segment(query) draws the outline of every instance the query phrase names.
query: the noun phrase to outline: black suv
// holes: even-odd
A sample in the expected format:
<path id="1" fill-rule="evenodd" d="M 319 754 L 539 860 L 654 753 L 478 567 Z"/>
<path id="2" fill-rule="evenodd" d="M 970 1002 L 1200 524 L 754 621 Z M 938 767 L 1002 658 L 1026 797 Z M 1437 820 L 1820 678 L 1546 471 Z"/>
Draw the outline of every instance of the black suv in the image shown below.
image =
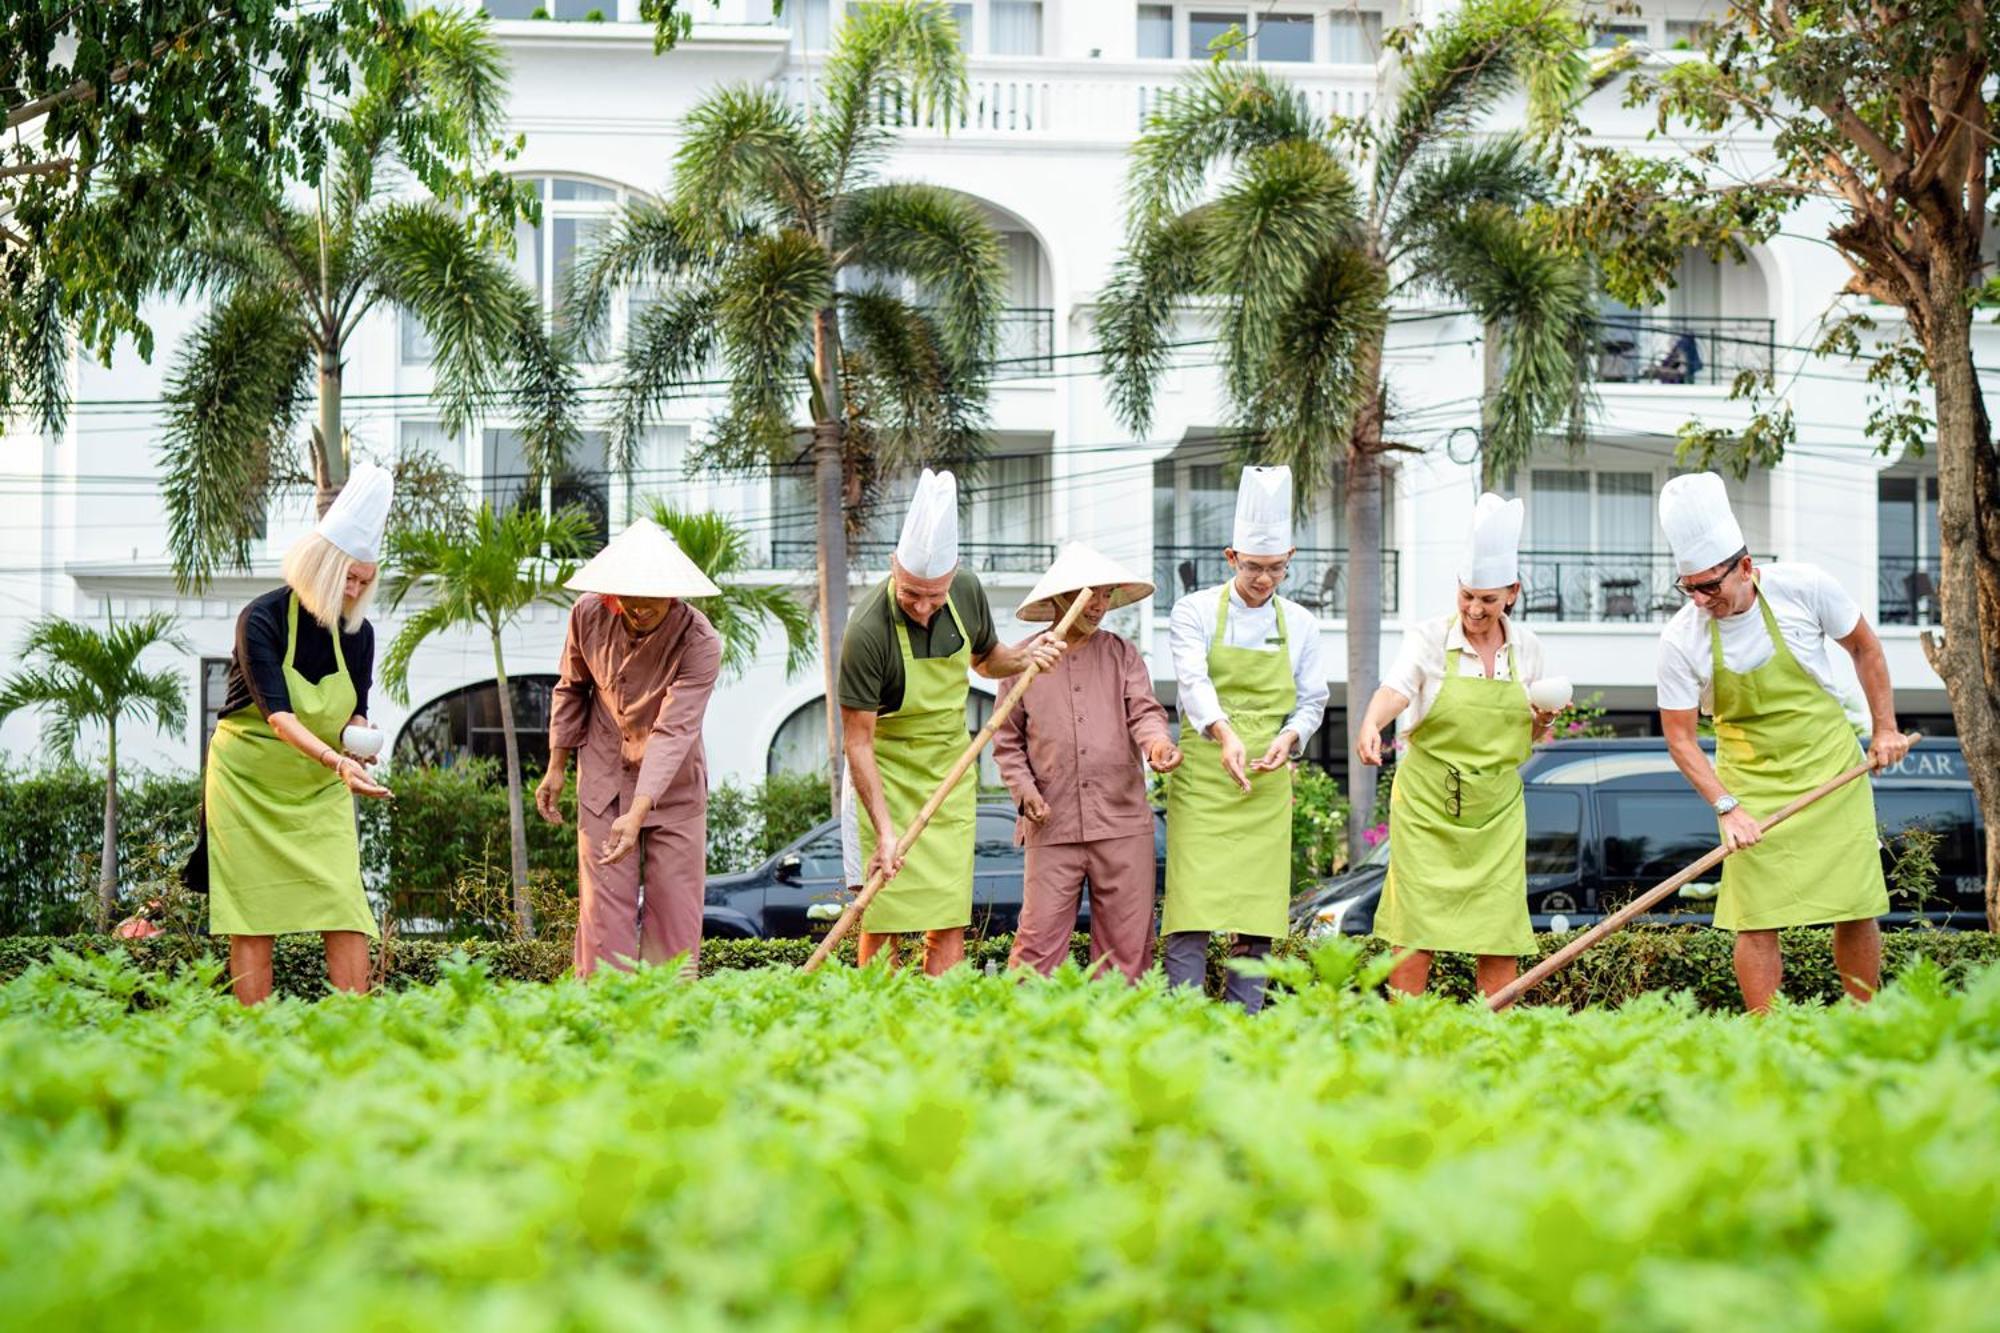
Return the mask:
<path id="1" fill-rule="evenodd" d="M 845 905 L 840 830 L 837 820 L 827 820 L 761 865 L 745 872 L 711 876 L 707 879 L 703 929 L 706 938 L 776 938 L 824 935 Z M 1005 935 L 1017 929 L 1024 886 L 1024 851 L 1014 843 L 1016 812 L 1011 805 L 987 803 L 978 807 L 975 842 L 972 933 Z M 1164 818 L 1155 810 L 1156 893 L 1163 891 L 1165 850 Z M 1079 910 L 1078 930 L 1088 929 L 1088 897 Z"/>
<path id="2" fill-rule="evenodd" d="M 1716 817 L 1679 773 L 1660 738 L 1560 742 L 1538 747 L 1521 769 L 1526 784 L 1528 900 L 1535 929 L 1559 931 L 1590 924 L 1713 849 L 1718 840 Z M 1873 778 L 1877 820 L 1890 835 L 1917 824 L 1937 832 L 1938 882 L 1922 905 L 1894 893 L 1885 925 L 1909 925 L 1923 916 L 1938 924 L 1984 928 L 1984 828 L 1956 738 L 1926 740 L 1898 765 Z M 1386 839 L 1359 865 L 1295 899 L 1291 916 L 1295 931 L 1370 933 L 1388 865 Z M 1643 919 L 1709 925 L 1720 872 L 1682 889 L 1672 909 Z"/>

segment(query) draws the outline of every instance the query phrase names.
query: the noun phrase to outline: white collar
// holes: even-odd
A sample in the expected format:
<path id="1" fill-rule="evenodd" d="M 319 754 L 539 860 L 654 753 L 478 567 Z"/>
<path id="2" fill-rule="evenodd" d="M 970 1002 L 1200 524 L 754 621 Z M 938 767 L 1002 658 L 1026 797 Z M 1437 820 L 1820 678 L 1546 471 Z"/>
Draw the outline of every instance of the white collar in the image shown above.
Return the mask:
<path id="1" fill-rule="evenodd" d="M 1278 593 L 1274 591 L 1270 599 L 1261 606 L 1251 607 L 1241 595 L 1233 576 L 1225 585 L 1231 605 L 1246 611 L 1260 612 L 1281 606 L 1285 599 Z"/>

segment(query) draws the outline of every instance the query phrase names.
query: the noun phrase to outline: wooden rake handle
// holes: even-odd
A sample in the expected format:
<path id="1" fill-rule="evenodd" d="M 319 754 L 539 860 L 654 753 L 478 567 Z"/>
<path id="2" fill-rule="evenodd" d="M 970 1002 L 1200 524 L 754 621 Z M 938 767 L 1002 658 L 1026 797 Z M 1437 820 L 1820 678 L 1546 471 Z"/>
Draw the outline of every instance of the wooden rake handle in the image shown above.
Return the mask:
<path id="1" fill-rule="evenodd" d="M 1631 901 L 1488 998 L 1489 1008 L 1496 1012 L 1506 1009 L 1527 992 L 1574 961 L 1581 954 L 1725 860 L 1732 850 L 1726 844 L 1717 846 L 1688 867 Z M 1797 798 L 1758 824 L 1764 834 L 1814 803 L 1871 771 L 1872 765 L 1865 761 Z M 1922 739 L 1921 732 L 1906 735 L 1913 748 Z"/>
<path id="2" fill-rule="evenodd" d="M 899 837 L 894 849 L 895 860 L 903 859 L 942 804 L 1003 723 L 1026 688 L 1042 670 L 1039 664 L 1031 662 L 995 709 L 990 718 L 950 768 L 944 778 Z M 823 964 L 886 883 L 888 878 L 879 870 L 869 876 L 856 898 L 850 903 L 801 969 L 806 972 L 815 971 Z M 1060 640 L 1066 635 L 1095 591 L 1087 588 L 1076 594 L 1073 601 L 1052 632 Z"/>

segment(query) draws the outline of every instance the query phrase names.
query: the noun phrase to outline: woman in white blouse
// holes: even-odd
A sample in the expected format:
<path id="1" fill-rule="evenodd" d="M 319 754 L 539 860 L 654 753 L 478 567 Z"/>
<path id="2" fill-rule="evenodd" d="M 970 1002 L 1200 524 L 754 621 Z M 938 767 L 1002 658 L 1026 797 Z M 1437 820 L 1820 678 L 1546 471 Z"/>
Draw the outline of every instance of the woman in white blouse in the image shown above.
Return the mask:
<path id="1" fill-rule="evenodd" d="M 1543 652 L 1537 637 L 1507 617 L 1519 593 L 1518 549 L 1523 503 L 1487 493 L 1476 507 L 1471 544 L 1460 569 L 1456 613 L 1411 626 L 1396 664 L 1372 699 L 1357 737 L 1357 756 L 1363 765 L 1380 766 L 1383 727 L 1407 711 L 1409 749 L 1397 767 L 1390 804 L 1389 871 L 1376 921 L 1376 934 L 1404 951 L 1390 977 L 1391 986 L 1410 995 L 1424 990 L 1435 951 L 1475 953 L 1479 987 L 1488 995 L 1516 978 L 1519 956 L 1534 948 L 1526 898 L 1525 801 L 1518 768 L 1553 716 L 1532 708 L 1525 686 L 1543 673 Z"/>

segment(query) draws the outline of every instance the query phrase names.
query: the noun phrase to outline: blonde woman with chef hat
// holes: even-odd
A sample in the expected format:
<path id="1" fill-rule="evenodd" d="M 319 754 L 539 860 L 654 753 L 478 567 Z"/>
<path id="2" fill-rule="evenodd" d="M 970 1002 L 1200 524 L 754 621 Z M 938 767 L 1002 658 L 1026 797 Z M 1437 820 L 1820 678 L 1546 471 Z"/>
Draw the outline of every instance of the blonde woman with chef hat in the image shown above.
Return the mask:
<path id="1" fill-rule="evenodd" d="M 1485 493 L 1475 507 L 1468 546 L 1458 572 L 1457 611 L 1411 626 L 1397 660 L 1371 701 L 1357 734 L 1356 754 L 1363 766 L 1382 764 L 1382 728 L 1407 713 L 1408 750 L 1397 766 L 1389 807 L 1389 870 L 1375 924 L 1375 933 L 1402 951 L 1389 983 L 1406 994 L 1423 992 L 1435 952 L 1473 953 L 1481 993 L 1491 994 L 1517 977 L 1519 956 L 1534 949 L 1527 903 L 1525 795 L 1518 768 L 1568 697 L 1568 682 L 1542 679 L 1545 655 L 1537 637 L 1508 616 L 1519 595 L 1518 548 L 1524 515 L 1523 502 Z"/>
<path id="2" fill-rule="evenodd" d="M 230 972 L 235 995 L 245 1005 L 259 1003 L 271 993 L 273 941 L 281 933 L 319 932 L 323 939 L 330 982 L 339 990 L 364 991 L 370 970 L 369 940 L 378 934 L 362 888 L 353 796 L 384 798 L 390 793 L 367 772 L 383 742 L 366 717 L 373 668 L 374 632 L 365 614 L 374 591 L 393 487 L 389 472 L 361 462 L 318 524 L 289 549 L 282 564 L 285 585 L 255 598 L 239 615 L 223 710 L 208 750 L 204 779 L 201 839 L 186 875 L 209 894 L 211 933 L 230 936 Z"/>

